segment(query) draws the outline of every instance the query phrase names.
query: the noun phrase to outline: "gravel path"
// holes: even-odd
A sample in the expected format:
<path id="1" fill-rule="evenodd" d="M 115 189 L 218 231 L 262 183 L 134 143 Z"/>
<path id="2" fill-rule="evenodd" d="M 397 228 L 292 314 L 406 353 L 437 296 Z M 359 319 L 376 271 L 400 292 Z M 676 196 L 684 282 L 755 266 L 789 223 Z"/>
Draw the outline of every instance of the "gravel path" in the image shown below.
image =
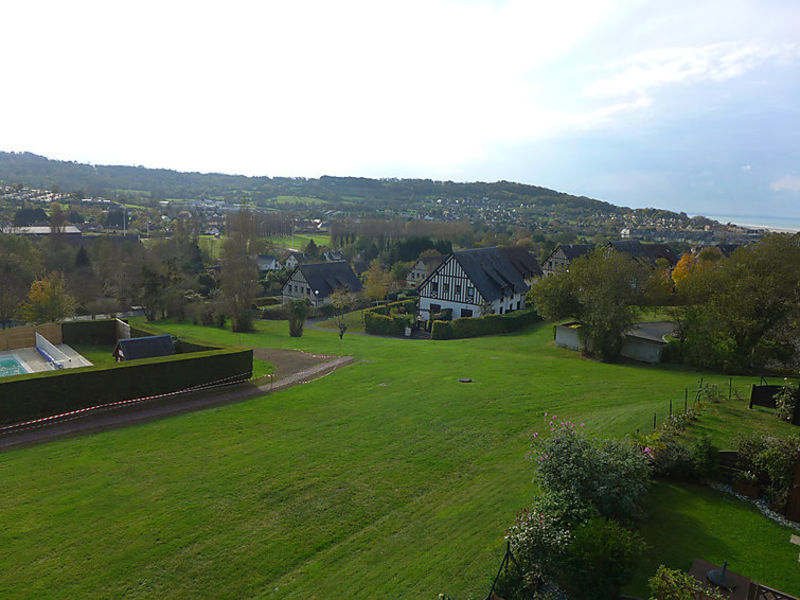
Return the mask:
<path id="1" fill-rule="evenodd" d="M 52 422 L 30 426 L 0 435 L 0 451 L 36 444 L 60 438 L 119 428 L 180 414 L 241 401 L 265 394 L 313 381 L 355 361 L 351 356 L 339 357 L 306 354 L 301 352 L 270 349 L 256 349 L 253 354 L 263 360 L 274 361 L 269 356 L 275 358 L 276 374 L 272 381 L 258 386 L 251 383 L 241 383 L 205 391 L 181 394 L 167 398 L 148 401 L 139 404 L 102 409 Z"/>

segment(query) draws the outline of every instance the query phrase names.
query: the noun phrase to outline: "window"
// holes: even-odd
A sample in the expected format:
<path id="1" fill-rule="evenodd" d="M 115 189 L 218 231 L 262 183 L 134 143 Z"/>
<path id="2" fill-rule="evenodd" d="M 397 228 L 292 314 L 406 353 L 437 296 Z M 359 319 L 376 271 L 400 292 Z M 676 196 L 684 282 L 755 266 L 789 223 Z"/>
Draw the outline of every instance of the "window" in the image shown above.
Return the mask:
<path id="1" fill-rule="evenodd" d="M 455 287 L 455 294 L 458 296 L 460 296 L 461 292 L 461 286 L 460 284 L 456 284 Z"/>
<path id="2" fill-rule="evenodd" d="M 430 312 L 431 314 L 435 314 L 441 312 L 441 305 L 437 304 L 431 304 L 430 307 Z"/>
<path id="3" fill-rule="evenodd" d="M 466 294 L 467 300 L 471 301 L 472 300 L 474 299 L 474 288 L 471 286 L 467 286 L 466 290 Z"/>
<path id="4" fill-rule="evenodd" d="M 473 316 L 473 311 L 470 309 L 461 309 L 460 313 L 460 317 L 462 318 L 471 317 Z"/>
<path id="5" fill-rule="evenodd" d="M 517 301 L 516 305 L 516 309 L 519 310 L 521 306 L 521 301 Z"/>
<path id="6" fill-rule="evenodd" d="M 449 283 L 445 282 L 443 285 L 443 292 L 444 294 L 448 294 L 449 292 Z"/>
<path id="7" fill-rule="evenodd" d="M 499 308 L 499 314 L 503 315 L 503 307 L 502 304 Z"/>
<path id="8" fill-rule="evenodd" d="M 438 282 L 435 281 L 431 283 L 431 291 L 434 293 L 438 292 Z"/>

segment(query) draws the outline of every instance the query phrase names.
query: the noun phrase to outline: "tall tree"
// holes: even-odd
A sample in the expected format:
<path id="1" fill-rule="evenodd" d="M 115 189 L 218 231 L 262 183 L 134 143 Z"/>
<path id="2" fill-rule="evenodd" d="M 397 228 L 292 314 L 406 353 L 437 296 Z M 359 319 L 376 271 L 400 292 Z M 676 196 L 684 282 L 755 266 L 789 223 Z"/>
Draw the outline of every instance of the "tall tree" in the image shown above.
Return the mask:
<path id="1" fill-rule="evenodd" d="M 221 292 L 223 300 L 231 316 L 233 331 L 242 332 L 251 331 L 253 315 L 252 306 L 259 288 L 257 263 L 253 246 L 258 234 L 258 223 L 250 211 L 243 210 L 229 216 L 226 222 L 226 237 L 222 247 Z"/>
<path id="2" fill-rule="evenodd" d="M 634 322 L 634 305 L 640 303 L 645 293 L 649 270 L 626 254 L 617 252 L 605 247 L 598 247 L 591 253 L 572 262 L 569 270 L 543 279 L 535 284 L 529 293 L 530 297 L 538 312 L 548 320 L 577 319 L 582 326 L 585 353 L 597 355 L 604 360 L 613 360 L 619 356 L 625 333 Z"/>
<path id="3" fill-rule="evenodd" d="M 739 248 L 730 258 L 713 260 L 714 268 L 703 268 L 692 272 L 684 280 L 687 289 L 702 289 L 705 293 L 690 295 L 682 327 L 684 340 L 682 348 L 685 361 L 698 366 L 735 372 L 759 370 L 769 364 L 797 366 L 797 338 L 800 333 L 800 236 L 776 235 L 765 237 L 755 245 Z"/>

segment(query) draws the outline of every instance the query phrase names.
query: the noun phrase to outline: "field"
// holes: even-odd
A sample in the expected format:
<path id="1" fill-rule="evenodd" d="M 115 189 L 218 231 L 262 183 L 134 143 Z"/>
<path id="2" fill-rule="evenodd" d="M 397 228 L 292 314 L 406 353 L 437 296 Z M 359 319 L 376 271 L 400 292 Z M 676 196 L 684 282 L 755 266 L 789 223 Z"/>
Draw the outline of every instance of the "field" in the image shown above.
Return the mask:
<path id="1" fill-rule="evenodd" d="M 294 247 L 295 249 L 302 250 L 305 248 L 309 241 L 313 239 L 317 246 L 328 246 L 330 243 L 330 237 L 326 234 L 301 234 L 297 233 L 292 236 L 282 236 L 270 238 L 270 241 L 278 247 L 287 248 Z M 293 240 L 294 246 L 291 245 Z"/>
<path id="2" fill-rule="evenodd" d="M 290 338 L 286 322 L 259 321 L 256 334 L 235 334 L 216 328 L 164 322 L 161 328 L 182 337 L 213 342 L 353 355 L 358 362 L 314 382 L 248 401 L 129 428 L 49 443 L 0 455 L 0 545 L 5 549 L 0 584 L 3 598 L 198 598 L 435 598 L 444 591 L 457 600 L 485 597 L 504 550 L 504 530 L 536 491 L 525 457 L 528 436 L 540 426 L 545 411 L 585 422 L 589 434 L 622 436 L 652 426 L 653 414 L 665 415 L 669 399 L 682 402 L 684 388 L 696 386 L 700 373 L 638 366 L 599 364 L 552 345 L 552 327 L 546 323 L 517 334 L 458 341 L 396 340 L 309 330 L 300 339 Z M 788 543 L 790 531 L 768 521 L 748 505 L 708 489 L 659 483 L 652 492 L 643 531 L 651 548 L 630 592 L 646 597 L 645 581 L 660 561 L 685 569 L 700 556 L 788 592 L 800 593 L 796 547 Z M 730 445 L 733 432 L 754 429 L 790 434 L 795 431 L 765 410 L 748 411 L 743 400 L 715 404 L 699 423 L 723 446 Z M 705 375 L 727 391 L 729 379 Z M 742 391 L 752 377 L 733 379 Z M 472 384 L 459 384 L 458 377 L 472 377 Z"/>

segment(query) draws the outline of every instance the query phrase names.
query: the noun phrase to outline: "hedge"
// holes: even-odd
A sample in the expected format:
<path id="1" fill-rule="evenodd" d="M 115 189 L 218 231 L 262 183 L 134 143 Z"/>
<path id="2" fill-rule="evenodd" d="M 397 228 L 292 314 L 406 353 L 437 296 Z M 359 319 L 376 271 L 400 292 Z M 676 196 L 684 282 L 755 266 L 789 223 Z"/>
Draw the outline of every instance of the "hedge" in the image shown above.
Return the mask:
<path id="1" fill-rule="evenodd" d="M 413 315 L 395 315 L 385 316 L 372 311 L 365 311 L 364 316 L 365 332 L 376 335 L 399 336 L 404 336 L 406 327 L 413 325 Z"/>
<path id="2" fill-rule="evenodd" d="M 394 302 L 370 308 L 364 312 L 365 332 L 377 335 L 404 336 L 406 327 L 413 326 L 416 308 L 416 299 L 408 299 L 402 301 Z"/>
<path id="3" fill-rule="evenodd" d="M 96 405 L 177 391 L 221 380 L 234 381 L 247 381 L 252 375 L 252 349 L 225 349 L 196 353 L 153 358 L 121 363 L 111 367 L 89 367 L 20 375 L 3 378 L 0 388 L 0 424 L 9 424 L 48 416 Z"/>
<path id="4" fill-rule="evenodd" d="M 456 339 L 498 334 L 516 331 L 541 320 L 540 316 L 531 308 L 501 315 L 490 315 L 474 318 L 461 318 L 450 321 L 434 320 L 432 328 L 432 339 L 444 340 L 449 339 Z"/>
<path id="5" fill-rule="evenodd" d="M 97 320 L 85 320 L 64 322 L 62 325 L 62 336 L 65 344 L 81 344 L 108 345 L 116 343 L 116 319 L 101 319 Z"/>

